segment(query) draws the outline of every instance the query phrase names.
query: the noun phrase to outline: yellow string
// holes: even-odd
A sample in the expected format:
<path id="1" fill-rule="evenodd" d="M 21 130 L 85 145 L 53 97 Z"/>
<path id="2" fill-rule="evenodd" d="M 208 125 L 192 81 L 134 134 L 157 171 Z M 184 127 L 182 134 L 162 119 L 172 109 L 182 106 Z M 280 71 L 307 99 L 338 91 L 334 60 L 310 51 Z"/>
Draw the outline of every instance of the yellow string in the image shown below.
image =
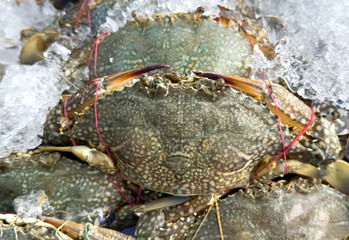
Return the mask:
<path id="1" fill-rule="evenodd" d="M 220 217 L 219 209 L 218 207 L 218 203 L 216 195 L 216 192 L 214 195 L 214 201 L 216 206 L 216 210 L 218 223 L 220 234 L 221 240 L 225 240 L 224 239 L 222 228 Z"/>
<path id="2" fill-rule="evenodd" d="M 217 198 L 215 192 L 214 197 L 214 203 L 212 203 L 207 211 L 207 212 L 204 217 L 200 224 L 193 237 L 192 240 L 194 240 L 197 234 L 201 228 L 204 222 L 212 208 L 215 203 L 215 205 L 217 210 L 217 216 L 219 228 L 221 240 L 225 240 L 224 239 L 222 228 L 220 217 L 219 211 Z"/>
<path id="3" fill-rule="evenodd" d="M 196 236 L 204 222 L 209 213 L 213 206 L 213 203 L 212 203 L 209 208 L 203 219 L 195 233 L 192 239 L 193 240 L 194 240 Z"/>

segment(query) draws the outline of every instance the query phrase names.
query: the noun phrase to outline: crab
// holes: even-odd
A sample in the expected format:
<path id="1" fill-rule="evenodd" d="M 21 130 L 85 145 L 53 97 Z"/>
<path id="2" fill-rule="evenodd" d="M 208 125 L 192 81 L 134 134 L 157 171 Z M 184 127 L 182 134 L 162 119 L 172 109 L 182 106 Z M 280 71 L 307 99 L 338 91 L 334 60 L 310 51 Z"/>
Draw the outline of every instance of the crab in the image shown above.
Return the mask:
<path id="1" fill-rule="evenodd" d="M 60 105 L 52 111 L 53 116 L 65 111 L 73 128 L 69 131 L 62 130 L 64 136 L 98 147 L 100 139 L 104 141 L 123 179 L 131 181 L 144 188 L 181 197 L 170 197 L 151 204 L 139 206 L 134 211 L 147 212 L 165 206 L 180 205 L 166 213 L 166 221 L 175 222 L 181 217 L 204 210 L 212 201 L 213 194 L 223 196 L 235 188 L 247 188 L 250 181 L 268 161 L 283 151 L 277 117 L 272 113 L 273 107 L 264 82 L 219 74 L 195 72 L 198 76 L 188 77 L 172 73 L 152 76 L 136 76 L 151 70 L 170 67 L 166 65 L 154 65 L 105 77 L 91 83 L 84 89 L 69 97 L 64 106 Z M 348 194 L 347 181 L 348 164 L 336 159 L 340 149 L 340 145 L 332 125 L 320 116 L 314 116 L 311 126 L 287 152 L 289 172 L 315 178 L 323 178 L 332 185 Z M 279 111 L 288 125 L 282 126 L 285 145 L 290 145 L 292 139 L 308 124 L 312 110 L 281 86 L 269 82 L 268 85 L 278 105 Z M 62 147 L 44 147 L 40 150 L 53 151 L 71 151 L 92 166 L 96 166 L 115 177 L 117 173 L 110 158 L 104 152 L 84 146 Z M 265 178 L 283 175 L 283 162 L 275 162 L 274 166 L 261 172 Z M 54 128 L 53 121 L 48 121 L 47 128 Z M 103 86 L 96 95 L 97 83 Z M 96 129 L 96 114 L 98 118 L 98 128 L 101 138 Z M 95 95 L 99 98 L 94 106 Z M 54 141 L 50 133 L 47 138 Z M 244 95 L 248 93 L 254 97 Z"/>
<path id="2" fill-rule="evenodd" d="M 83 222 L 87 220 L 107 216 L 123 208 L 127 203 L 104 174 L 97 170 L 76 161 L 63 157 L 58 153 L 35 153 L 31 151 L 27 153 L 15 153 L 6 158 L 0 160 L 0 178 L 1 182 L 0 187 L 0 206 L 1 212 L 13 212 L 22 204 L 12 204 L 13 200 L 23 195 L 28 196 L 20 202 L 29 202 L 29 199 L 34 199 L 33 191 L 44 190 L 44 193 L 54 211 L 55 217 L 68 218 L 72 221 L 79 222 Z M 114 228 L 121 230 L 126 223 L 120 223 L 114 222 Z M 133 202 L 133 197 L 124 190 L 128 198 Z M 101 224 L 103 224 L 103 219 L 100 220 Z"/>
<path id="3" fill-rule="evenodd" d="M 273 178 L 284 174 L 282 161 L 276 161 L 266 169 L 262 168 L 283 150 L 281 134 L 287 147 L 298 134 L 302 132 L 299 139 L 287 152 L 289 172 L 324 180 L 341 191 L 348 192 L 348 164 L 336 160 L 341 148 L 333 126 L 319 115 L 313 115 L 309 107 L 282 87 L 276 84 L 249 79 L 249 69 L 246 65 L 246 59 L 253 51 L 239 22 L 227 16 L 213 19 L 203 15 L 202 8 L 193 13 L 172 14 L 168 16 L 154 15 L 152 19 L 134 14 L 135 20 L 116 32 L 104 38 L 98 46 L 99 57 L 96 69 L 102 77 L 95 80 L 82 89 L 66 98 L 50 113 L 44 128 L 44 144 L 52 146 L 42 146 L 39 151 L 65 151 L 74 153 L 81 159 L 109 174 L 115 179 L 119 178 L 130 181 L 146 189 L 170 194 L 174 196 L 149 204 L 139 206 L 135 211 L 146 212 L 166 206 L 166 224 L 170 225 L 182 218 L 190 220 L 194 213 L 200 213 L 212 203 L 213 195 L 220 197 L 230 193 L 231 189 L 248 188 L 250 182 L 257 174 L 263 178 Z M 276 114 L 277 109 L 280 113 L 283 133 L 280 132 Z M 72 137 L 79 146 L 70 146 Z M 272 100 L 271 95 L 276 99 L 278 110 Z M 151 76 L 144 74 L 155 70 Z M 305 132 L 302 130 L 309 125 Z"/>
<path id="4" fill-rule="evenodd" d="M 290 181 L 282 180 L 255 184 L 246 189 L 241 189 L 228 195 L 219 201 L 219 211 L 224 239 L 310 239 L 314 238 L 323 239 L 344 239 L 348 238 L 349 212 L 349 205 L 348 196 L 341 193 L 330 187 L 313 180 L 296 177 Z M 168 235 L 175 239 L 221 239 L 216 215 L 218 210 L 214 207 L 207 214 L 204 224 L 200 226 L 206 214 L 196 216 L 192 214 L 183 219 L 169 223 L 166 219 L 168 208 L 151 211 L 142 215 L 138 223 L 136 233 L 138 239 L 166 239 Z"/>

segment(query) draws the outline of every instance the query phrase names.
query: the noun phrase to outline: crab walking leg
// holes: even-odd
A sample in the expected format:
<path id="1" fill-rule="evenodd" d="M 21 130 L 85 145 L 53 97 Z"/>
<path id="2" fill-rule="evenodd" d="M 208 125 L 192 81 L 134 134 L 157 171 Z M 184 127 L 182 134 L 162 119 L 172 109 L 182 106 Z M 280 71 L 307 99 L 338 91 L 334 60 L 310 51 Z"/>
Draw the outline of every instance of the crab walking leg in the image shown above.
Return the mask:
<path id="1" fill-rule="evenodd" d="M 294 128 L 299 133 L 309 121 L 311 114 L 311 110 L 309 107 L 283 87 L 279 85 L 268 82 L 268 84 L 272 92 L 273 97 L 276 99 L 281 119 L 284 124 Z M 269 94 L 264 82 L 262 81 L 244 78 L 235 76 L 230 76 L 221 74 L 194 72 L 196 75 L 216 80 L 216 79 L 221 78 L 223 79 L 235 89 L 239 91 L 242 91 L 260 100 L 265 103 L 268 108 L 276 115 L 276 108 Z"/>
<path id="2" fill-rule="evenodd" d="M 43 59 L 42 55 L 53 42 L 63 37 L 57 32 L 53 30 L 46 30 L 45 33 L 37 33 L 30 37 L 28 41 L 24 44 L 21 50 L 20 57 L 19 56 L 21 65 L 22 64 L 31 65 Z"/>
<path id="3" fill-rule="evenodd" d="M 349 195 L 349 163 L 346 162 L 342 160 L 337 160 L 327 166 L 328 173 L 327 174 L 324 178 L 328 183 L 340 191 Z"/>
<path id="4" fill-rule="evenodd" d="M 116 174 L 113 162 L 109 157 L 109 156 L 100 151 L 97 150 L 93 148 L 90 148 L 86 146 L 73 146 L 61 147 L 45 146 L 41 146 L 37 148 L 40 152 L 45 151 L 49 151 L 70 152 L 74 154 L 74 155 L 83 161 L 87 162 L 91 167 L 95 167 L 105 173 L 107 173 L 111 175 L 115 175 Z"/>
<path id="5" fill-rule="evenodd" d="M 162 198 L 152 201 L 151 202 L 139 205 L 134 208 L 133 211 L 137 213 L 144 213 L 150 211 L 152 211 L 158 209 L 162 209 L 160 208 L 175 206 L 181 204 L 187 201 L 192 197 L 188 196 L 169 196 L 171 197 Z"/>
<path id="6" fill-rule="evenodd" d="M 342 160 L 338 160 L 328 165 L 324 166 L 324 168 L 318 168 L 310 164 L 305 163 L 295 160 L 288 160 L 287 162 L 289 170 L 289 173 L 291 173 L 315 179 L 322 179 L 329 183 L 333 187 L 342 192 L 349 195 L 349 163 Z M 283 164 L 281 164 L 274 169 L 274 173 L 278 176 L 282 175 L 283 171 Z"/>
<path id="7" fill-rule="evenodd" d="M 72 239 L 79 239 L 102 240 L 126 240 L 126 239 L 130 240 L 135 239 L 132 237 L 113 230 L 99 227 L 97 227 L 89 223 L 85 225 L 80 224 L 69 221 L 64 221 L 48 217 L 44 218 L 44 222 L 48 223 L 58 228 L 63 232 L 68 234 L 74 238 Z"/>

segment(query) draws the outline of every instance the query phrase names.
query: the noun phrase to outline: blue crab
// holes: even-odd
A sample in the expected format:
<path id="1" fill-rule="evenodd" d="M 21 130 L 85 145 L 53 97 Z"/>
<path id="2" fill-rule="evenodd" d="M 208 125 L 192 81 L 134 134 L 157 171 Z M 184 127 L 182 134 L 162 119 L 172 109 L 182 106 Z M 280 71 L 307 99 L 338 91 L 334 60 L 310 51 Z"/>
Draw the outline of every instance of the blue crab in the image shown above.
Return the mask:
<path id="1" fill-rule="evenodd" d="M 222 197 L 235 188 L 247 188 L 250 181 L 268 161 L 283 151 L 275 106 L 264 82 L 248 79 L 249 69 L 245 63 L 252 50 L 245 33 L 240 27 L 237 31 L 227 26 L 238 24 L 233 18 L 212 19 L 199 10 L 193 13 L 168 15 L 170 16 L 155 15 L 151 18 L 135 15 L 135 20 L 116 32 L 104 38 L 98 47 L 100 55 L 97 67 L 98 74 L 105 76 L 89 84 L 52 110 L 46 123 L 44 136 L 45 144 L 57 145 L 40 147 L 42 151 L 71 151 L 83 160 L 116 178 L 116 172 L 111 159 L 105 153 L 108 149 L 122 178 L 148 189 L 184 197 L 166 199 L 164 204 L 139 206 L 137 211 L 150 211 L 160 206 L 179 205 L 168 213 L 166 224 L 170 224 L 183 217 L 193 218 L 192 214 L 203 211 L 212 201 L 212 193 Z M 309 123 L 309 127 L 287 153 L 288 158 L 295 160 L 289 166 L 290 172 L 311 177 L 323 179 L 344 192 L 348 192 L 346 172 L 349 165 L 336 160 L 341 147 L 332 125 L 318 115 L 313 116 L 309 107 L 282 87 L 268 82 L 269 87 L 281 113 L 282 127 L 286 147 L 290 144 L 295 136 Z M 261 172 L 265 179 L 283 175 L 283 165 L 278 160 L 273 166 Z M 72 137 L 80 146 L 55 147 L 59 145 L 69 145 Z M 157 71 L 154 76 L 141 75 L 153 70 Z M 162 64 L 172 65 L 172 71 L 160 71 L 170 67 Z M 230 22 L 226 27 L 221 24 L 222 20 Z M 96 116 L 98 116 L 98 130 L 96 126 Z M 337 170 L 345 173 L 334 174 Z M 68 124 L 73 130 L 68 131 Z M 66 112 L 68 120 L 64 117 Z"/>

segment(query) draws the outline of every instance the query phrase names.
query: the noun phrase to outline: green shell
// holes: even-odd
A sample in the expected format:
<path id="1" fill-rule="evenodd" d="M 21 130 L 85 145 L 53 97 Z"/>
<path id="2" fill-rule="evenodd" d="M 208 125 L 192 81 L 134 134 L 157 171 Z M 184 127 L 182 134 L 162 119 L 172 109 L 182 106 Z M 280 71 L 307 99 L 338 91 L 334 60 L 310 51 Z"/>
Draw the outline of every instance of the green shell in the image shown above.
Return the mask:
<path id="1" fill-rule="evenodd" d="M 182 75 L 186 75 L 190 74 L 192 70 L 248 77 L 249 73 L 249 69 L 245 63 L 248 56 L 252 54 L 252 48 L 249 42 L 237 32 L 216 22 L 209 18 L 201 18 L 195 21 L 189 14 L 183 14 L 172 18 L 168 16 L 159 18 L 152 20 L 148 19 L 138 24 L 135 22 L 128 22 L 125 27 L 105 38 L 98 46 L 98 52 L 97 71 L 100 77 L 136 68 L 157 64 L 166 64 L 173 67 L 172 72 L 176 72 Z"/>

